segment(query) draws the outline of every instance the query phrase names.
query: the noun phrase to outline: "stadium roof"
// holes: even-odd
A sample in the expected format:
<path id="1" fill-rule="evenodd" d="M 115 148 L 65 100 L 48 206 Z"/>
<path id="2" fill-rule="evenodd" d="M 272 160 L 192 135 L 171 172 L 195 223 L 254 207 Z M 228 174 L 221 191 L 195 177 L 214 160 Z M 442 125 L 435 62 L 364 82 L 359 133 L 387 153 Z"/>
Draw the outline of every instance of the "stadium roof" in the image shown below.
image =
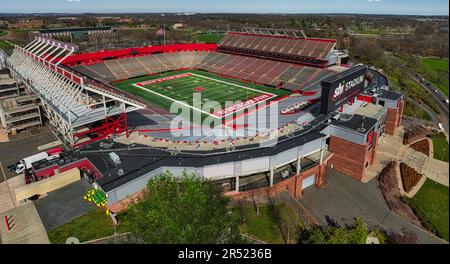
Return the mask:
<path id="1" fill-rule="evenodd" d="M 94 30 L 111 30 L 111 27 L 107 27 L 105 26 L 103 27 L 79 27 L 73 28 L 75 27 L 69 28 L 61 28 L 47 29 L 43 29 L 39 30 L 39 33 L 45 34 L 48 33 L 52 33 L 71 32 L 89 31 Z"/>

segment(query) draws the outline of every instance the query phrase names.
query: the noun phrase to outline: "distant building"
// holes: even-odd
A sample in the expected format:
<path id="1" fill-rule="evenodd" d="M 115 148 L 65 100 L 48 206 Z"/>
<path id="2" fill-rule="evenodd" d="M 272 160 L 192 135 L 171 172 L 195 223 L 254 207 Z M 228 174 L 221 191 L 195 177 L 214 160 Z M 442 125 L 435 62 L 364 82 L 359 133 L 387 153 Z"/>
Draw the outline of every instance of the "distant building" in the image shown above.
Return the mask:
<path id="1" fill-rule="evenodd" d="M 58 39 L 82 40 L 88 40 L 92 38 L 106 37 L 111 35 L 114 32 L 111 27 L 77 27 L 73 28 L 65 28 L 45 29 L 37 31 L 30 32 L 30 38 L 38 37 L 42 37 Z"/>
<path id="2" fill-rule="evenodd" d="M 185 27 L 184 23 L 179 22 L 174 24 L 173 23 L 172 28 L 176 30 L 181 29 L 183 29 Z"/>
<path id="3" fill-rule="evenodd" d="M 81 20 L 81 18 L 79 17 L 62 17 L 58 18 L 58 20 L 67 21 L 74 21 Z"/>

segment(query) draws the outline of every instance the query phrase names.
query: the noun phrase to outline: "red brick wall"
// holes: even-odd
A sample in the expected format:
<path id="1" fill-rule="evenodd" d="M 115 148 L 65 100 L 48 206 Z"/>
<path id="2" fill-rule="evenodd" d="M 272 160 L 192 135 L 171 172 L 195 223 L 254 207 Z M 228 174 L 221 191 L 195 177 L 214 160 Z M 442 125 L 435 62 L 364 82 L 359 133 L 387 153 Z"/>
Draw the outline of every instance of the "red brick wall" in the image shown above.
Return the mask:
<path id="1" fill-rule="evenodd" d="M 325 164 L 320 165 L 309 169 L 297 175 L 293 176 L 270 187 L 262 188 L 250 191 L 238 192 L 235 191 L 226 193 L 224 194 L 234 199 L 250 200 L 254 196 L 263 196 L 267 195 L 274 196 L 281 192 L 285 190 L 289 191 L 294 197 L 302 197 L 302 183 L 303 179 L 307 178 L 315 174 L 316 176 L 316 181 L 315 185 L 318 187 L 322 186 L 324 182 L 325 172 Z"/>
<path id="2" fill-rule="evenodd" d="M 398 105 L 398 109 L 390 108 L 388 108 L 386 121 L 385 132 L 390 135 L 393 135 L 396 128 L 400 126 L 403 115 L 404 106 L 404 102 L 400 101 Z"/>
<path id="3" fill-rule="evenodd" d="M 373 155 L 375 144 L 369 152 L 368 148 L 368 144 L 362 145 L 357 144 L 346 140 L 331 136 L 330 139 L 329 150 L 334 154 L 327 163 L 327 166 L 339 172 L 349 176 L 357 180 L 361 180 L 365 173 L 365 165 L 370 161 Z M 377 143 L 377 136 L 375 136 L 373 144 Z"/>
<path id="4" fill-rule="evenodd" d="M 398 110 L 396 109 L 388 108 L 387 113 L 386 121 L 385 126 L 385 132 L 390 135 L 393 135 L 394 133 L 395 128 L 399 125 L 397 125 L 398 119 Z"/>

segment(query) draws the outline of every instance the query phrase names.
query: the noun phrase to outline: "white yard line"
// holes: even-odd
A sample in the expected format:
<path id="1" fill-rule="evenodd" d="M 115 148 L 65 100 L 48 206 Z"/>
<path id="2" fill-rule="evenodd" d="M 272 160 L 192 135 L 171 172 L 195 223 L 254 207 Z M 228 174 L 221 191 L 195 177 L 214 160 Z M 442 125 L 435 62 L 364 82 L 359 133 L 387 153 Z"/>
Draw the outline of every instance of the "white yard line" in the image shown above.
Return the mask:
<path id="1" fill-rule="evenodd" d="M 240 85 L 208 77 L 189 72 L 192 76 L 195 76 L 215 81 L 242 88 L 249 90 L 250 90 L 263 94 L 267 94 L 272 96 L 266 99 L 247 106 L 247 107 L 243 108 L 225 115 L 219 116 L 215 115 L 194 107 L 186 103 L 176 100 L 172 98 L 159 93 L 152 90 L 136 84 L 140 83 L 140 82 L 132 84 L 134 86 L 164 98 L 179 104 L 190 108 L 194 110 L 205 114 L 215 118 L 224 118 L 235 113 L 239 111 L 244 110 L 253 106 L 261 103 L 273 98 L 274 97 L 276 97 L 276 95 L 268 92 L 258 90 Z"/>
<path id="2" fill-rule="evenodd" d="M 211 80 L 218 82 L 224 83 L 230 85 L 242 88 L 264 94 L 269 94 L 273 96 L 275 96 L 276 95 L 265 91 L 263 91 L 259 90 L 244 86 L 228 82 L 216 79 L 209 77 L 204 76 L 193 73 L 190 73 L 194 76 L 195 76 Z"/>
<path id="3" fill-rule="evenodd" d="M 167 96 L 161 94 L 154 91 L 135 84 L 132 85 L 134 86 L 144 90 L 152 93 L 169 100 L 174 102 L 188 107 L 192 109 L 208 115 L 216 118 L 220 118 L 220 117 L 213 115 L 207 112 L 194 107 L 189 105 L 189 104 L 179 101 Z"/>

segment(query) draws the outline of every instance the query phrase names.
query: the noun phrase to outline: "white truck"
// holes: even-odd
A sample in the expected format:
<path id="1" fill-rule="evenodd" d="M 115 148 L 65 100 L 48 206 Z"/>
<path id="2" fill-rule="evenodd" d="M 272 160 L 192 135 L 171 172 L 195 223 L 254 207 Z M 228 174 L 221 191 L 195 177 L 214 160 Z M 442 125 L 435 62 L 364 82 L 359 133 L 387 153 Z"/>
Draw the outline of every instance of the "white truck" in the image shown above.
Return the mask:
<path id="1" fill-rule="evenodd" d="M 46 152 L 42 152 L 26 157 L 19 161 L 15 164 L 15 172 L 18 174 L 23 173 L 24 171 L 32 168 L 32 163 L 42 160 L 47 159 L 45 160 L 51 161 L 55 160 L 59 158 L 59 153 L 61 153 L 63 149 L 59 148 L 55 148 Z"/>
<path id="2" fill-rule="evenodd" d="M 34 162 L 48 158 L 49 156 L 47 152 L 40 152 L 42 153 L 37 153 L 37 154 L 26 157 L 21 160 L 16 164 L 16 168 L 15 172 L 18 174 L 22 173 L 23 172 L 28 169 L 32 168 L 32 163 L 34 163 Z"/>

